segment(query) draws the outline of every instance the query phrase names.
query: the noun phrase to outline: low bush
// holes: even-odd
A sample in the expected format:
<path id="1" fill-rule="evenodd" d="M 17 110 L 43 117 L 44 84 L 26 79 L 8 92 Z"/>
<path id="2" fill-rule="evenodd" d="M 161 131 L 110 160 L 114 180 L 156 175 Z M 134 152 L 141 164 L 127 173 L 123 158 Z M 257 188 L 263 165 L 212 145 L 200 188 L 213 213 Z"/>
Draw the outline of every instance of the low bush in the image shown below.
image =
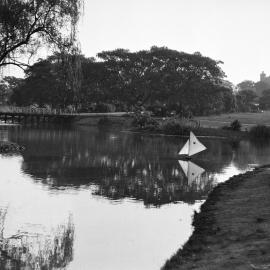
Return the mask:
<path id="1" fill-rule="evenodd" d="M 151 129 L 155 129 L 157 128 L 159 124 L 158 121 L 151 117 L 149 114 L 145 113 L 137 112 L 139 113 L 135 113 L 134 118 L 132 122 L 132 126 L 136 127 L 137 128 Z"/>
<path id="2" fill-rule="evenodd" d="M 258 125 L 253 127 L 252 127 L 249 132 L 250 135 L 252 139 L 270 139 L 270 127 L 268 127 L 264 125 Z"/>
<path id="3" fill-rule="evenodd" d="M 183 121 L 176 119 L 169 119 L 165 121 L 161 124 L 161 129 L 165 134 L 178 135 L 188 135 L 191 129 L 191 126 L 190 126 L 186 123 Z"/>
<path id="4" fill-rule="evenodd" d="M 236 131 L 240 131 L 241 129 L 241 124 L 239 120 L 235 120 L 231 123 L 230 127 L 231 125 L 231 130 Z"/>
<path id="5" fill-rule="evenodd" d="M 224 126 L 221 128 L 225 130 L 240 131 L 241 129 L 241 124 L 239 120 L 233 120 L 235 121 L 231 122 L 230 126 Z"/>

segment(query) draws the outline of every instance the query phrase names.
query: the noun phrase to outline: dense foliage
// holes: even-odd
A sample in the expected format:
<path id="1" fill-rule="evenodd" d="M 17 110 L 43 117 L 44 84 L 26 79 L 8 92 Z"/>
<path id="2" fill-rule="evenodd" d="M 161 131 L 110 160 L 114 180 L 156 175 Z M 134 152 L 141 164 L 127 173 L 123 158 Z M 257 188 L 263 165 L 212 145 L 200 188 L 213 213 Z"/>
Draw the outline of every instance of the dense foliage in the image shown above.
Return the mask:
<path id="1" fill-rule="evenodd" d="M 242 126 L 239 120 L 235 120 L 231 122 L 229 126 L 226 126 L 228 125 L 222 127 L 222 129 L 236 131 L 240 131 Z"/>
<path id="2" fill-rule="evenodd" d="M 256 104 L 257 97 L 256 93 L 252 90 L 248 89 L 244 90 L 242 90 L 236 93 L 236 101 L 237 111 L 244 112 L 254 112 L 258 111 L 258 107 Z"/>
<path id="3" fill-rule="evenodd" d="M 72 78 L 70 78 L 70 73 L 67 66 L 68 65 L 76 64 L 76 58 L 72 55 L 69 56 L 70 60 L 66 61 L 66 57 L 59 53 L 58 53 L 44 60 L 40 60 L 32 66 L 26 69 L 25 73 L 26 77 L 23 82 L 15 88 L 11 97 L 11 102 L 15 103 L 19 106 L 27 106 L 33 104 L 38 104 L 40 107 L 49 106 L 53 108 L 65 108 L 71 105 L 77 105 L 77 90 L 73 86 Z"/>
<path id="4" fill-rule="evenodd" d="M 264 110 L 269 110 L 270 108 L 270 89 L 266 90 L 265 89 L 262 93 L 262 95 L 259 100 L 260 107 Z"/>
<path id="5" fill-rule="evenodd" d="M 137 52 L 132 52 L 122 49 L 98 53 L 98 59 L 89 58 L 79 55 L 64 55 L 59 53 L 37 62 L 26 70 L 26 77 L 22 85 L 15 89 L 11 101 L 18 105 L 29 105 L 35 103 L 41 106 L 50 106 L 56 108 L 64 108 L 71 107 L 75 110 L 83 112 L 94 111 L 137 111 L 148 110 L 161 117 L 178 114 L 188 118 L 194 115 L 202 115 L 234 111 L 237 107 L 235 95 L 229 83 L 224 80 L 225 75 L 219 66 L 220 62 L 203 56 L 199 53 L 190 54 L 169 49 L 165 47 L 152 47 L 151 49 Z M 73 85 L 74 79 L 68 79 L 66 63 L 73 66 L 79 63 L 76 75 L 80 84 Z M 62 60 L 69 57 L 69 61 Z"/>
<path id="6" fill-rule="evenodd" d="M 0 104 L 9 104 L 12 94 L 13 96 L 13 91 L 18 88 L 23 81 L 23 79 L 18 78 L 10 76 L 7 76 L 0 80 Z"/>

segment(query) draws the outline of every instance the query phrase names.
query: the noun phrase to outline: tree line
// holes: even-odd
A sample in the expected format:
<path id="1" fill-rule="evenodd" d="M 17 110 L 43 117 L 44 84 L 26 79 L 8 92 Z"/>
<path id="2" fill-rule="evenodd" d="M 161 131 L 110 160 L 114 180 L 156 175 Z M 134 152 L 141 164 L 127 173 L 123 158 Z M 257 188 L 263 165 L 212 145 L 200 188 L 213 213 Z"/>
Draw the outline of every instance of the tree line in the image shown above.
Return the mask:
<path id="1" fill-rule="evenodd" d="M 252 111 L 259 108 L 253 105 L 259 102 L 261 108 L 266 109 L 270 108 L 270 93 L 261 82 L 256 83 L 255 88 L 264 91 L 261 98 L 256 97 L 254 90 L 254 83 L 250 81 L 244 81 L 237 86 L 242 90 L 236 93 L 232 84 L 225 80 L 225 75 L 219 65 L 223 63 L 204 56 L 198 52 L 191 54 L 154 46 L 149 50 L 133 52 L 123 49 L 100 52 L 96 58 L 87 58 L 80 54 L 76 37 L 78 20 L 82 12 L 83 0 L 5 0 L 0 2 L 0 73 L 7 65 L 15 65 L 25 70 L 25 79 L 10 77 L 0 78 L 0 104 L 12 104 L 20 106 L 34 105 L 41 107 L 68 109 L 81 112 L 96 111 L 122 111 L 149 110 L 158 115 L 177 113 L 183 116 L 211 114 L 236 111 Z M 41 59 L 32 65 L 23 60 L 30 60 L 32 56 L 37 54 L 38 49 L 46 45 L 54 53 L 46 59 Z M 66 29 L 62 32 L 63 24 Z"/>
<path id="2" fill-rule="evenodd" d="M 0 85 L 1 93 L 8 95 L 7 102 L 19 106 L 27 106 L 35 104 L 40 107 L 46 107 L 68 109 L 80 112 L 98 112 L 148 110 L 157 115 L 164 116 L 174 114 L 178 114 L 182 116 L 215 114 L 237 111 L 248 111 L 252 109 L 250 104 L 254 101 L 255 95 L 249 91 L 234 92 L 232 83 L 225 80 L 225 74 L 220 67 L 221 62 L 201 55 L 199 52 L 192 54 L 169 49 L 165 47 L 158 47 L 154 46 L 149 50 L 133 52 L 123 49 L 118 49 L 110 51 L 104 51 L 97 54 L 97 58 L 87 58 L 79 54 L 55 53 L 45 59 L 41 59 L 26 69 L 24 79 L 6 78 Z"/>
<path id="3" fill-rule="evenodd" d="M 266 82 L 262 81 L 255 82 L 250 80 L 245 80 L 240 83 L 237 86 L 240 92 L 240 93 L 245 94 L 246 102 L 248 106 L 242 105 L 242 107 L 246 110 L 250 109 L 250 106 L 255 103 L 260 109 L 265 110 L 269 110 L 270 108 L 270 86 Z"/>

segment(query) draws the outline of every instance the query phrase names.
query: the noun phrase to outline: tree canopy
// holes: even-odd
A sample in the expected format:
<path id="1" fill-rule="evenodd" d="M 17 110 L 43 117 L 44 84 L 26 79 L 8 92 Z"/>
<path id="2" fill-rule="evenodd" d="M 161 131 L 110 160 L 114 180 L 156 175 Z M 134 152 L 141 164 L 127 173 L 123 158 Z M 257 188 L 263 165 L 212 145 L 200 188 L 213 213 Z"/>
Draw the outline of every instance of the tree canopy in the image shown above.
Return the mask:
<path id="1" fill-rule="evenodd" d="M 152 47 L 152 49 L 133 52 L 123 49 L 118 49 L 111 51 L 104 51 L 98 54 L 98 59 L 86 58 L 81 55 L 60 54 L 56 53 L 46 59 L 39 61 L 30 67 L 26 69 L 26 77 L 22 85 L 13 91 L 12 101 L 18 105 L 29 105 L 35 103 L 41 106 L 47 105 L 58 108 L 65 108 L 71 105 L 75 110 L 84 111 L 106 111 L 111 110 L 130 111 L 142 108 L 152 111 L 160 115 L 168 114 L 172 112 L 183 115 L 199 115 L 232 111 L 236 108 L 235 101 L 231 84 L 224 80 L 225 74 L 219 66 L 221 62 L 201 55 L 200 53 L 190 54 L 169 49 L 165 47 Z M 67 63 L 73 66 L 79 63 L 78 72 L 74 74 L 73 78 L 69 79 Z M 74 87 L 76 77 L 79 83 Z M 69 59 L 68 62 L 62 59 Z"/>
<path id="2" fill-rule="evenodd" d="M 25 70 L 26 77 L 21 85 L 13 90 L 13 94 L 10 100 L 20 106 L 25 106 L 33 104 L 37 104 L 40 106 L 49 105 L 55 108 L 64 108 L 70 105 L 75 105 L 77 89 L 73 87 L 74 81 L 71 82 L 70 73 L 66 65 L 72 65 L 76 61 L 78 56 L 68 55 L 63 56 L 61 53 L 57 53 L 44 60 L 39 61 Z M 64 59 L 69 58 L 67 61 Z"/>
<path id="3" fill-rule="evenodd" d="M 14 91 L 23 81 L 23 79 L 18 78 L 11 76 L 7 76 L 0 80 L 0 105 L 6 105 L 10 103 L 11 96 L 12 96 Z"/>
<path id="4" fill-rule="evenodd" d="M 256 92 L 254 91 L 256 91 L 255 82 L 250 80 L 245 80 L 243 81 L 237 85 L 240 91 L 249 90 Z"/>
<path id="5" fill-rule="evenodd" d="M 40 47 L 46 45 L 63 50 L 67 50 L 70 51 L 74 46 L 76 38 L 76 28 L 83 0 L 0 0 L 0 69 L 7 65 L 11 64 L 16 65 L 22 68 L 28 65 L 21 60 L 23 56 L 28 58 L 35 54 Z"/>
<path id="6" fill-rule="evenodd" d="M 136 105 L 148 105 L 157 102 L 175 103 L 176 99 L 178 102 L 178 109 L 182 110 L 193 101 L 191 110 L 195 110 L 194 108 L 199 105 L 204 92 L 208 90 L 207 99 L 211 98 L 213 87 L 220 85 L 222 80 L 225 75 L 219 66 L 220 61 L 216 61 L 208 57 L 205 57 L 198 53 L 190 54 L 169 49 L 165 47 L 158 47 L 154 46 L 149 51 L 145 50 L 133 53 L 123 49 L 119 49 L 112 51 L 99 52 L 98 56 L 104 63 L 106 70 L 110 72 L 110 81 L 111 93 L 115 94 L 126 102 L 129 106 Z M 199 111 L 198 106 L 195 111 Z M 201 112 L 205 109 L 201 107 Z"/>
<path id="7" fill-rule="evenodd" d="M 256 100 L 257 96 L 255 92 L 253 90 L 247 89 L 248 90 L 243 90 L 238 92 L 236 96 L 237 105 L 238 111 L 247 112 L 257 110 L 258 108 L 253 107 L 255 106 L 254 101 Z"/>
<path id="8" fill-rule="evenodd" d="M 260 106 L 262 109 L 266 110 L 268 109 L 269 111 L 270 107 L 270 89 L 266 89 L 268 90 L 264 90 L 262 93 L 262 95 L 259 100 Z"/>

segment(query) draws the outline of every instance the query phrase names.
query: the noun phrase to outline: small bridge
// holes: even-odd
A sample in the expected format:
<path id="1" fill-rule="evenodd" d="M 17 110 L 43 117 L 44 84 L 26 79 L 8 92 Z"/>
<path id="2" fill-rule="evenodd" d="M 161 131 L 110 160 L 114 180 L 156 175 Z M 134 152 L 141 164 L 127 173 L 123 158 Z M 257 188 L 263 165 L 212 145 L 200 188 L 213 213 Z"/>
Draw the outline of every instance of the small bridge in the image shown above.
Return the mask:
<path id="1" fill-rule="evenodd" d="M 71 111 L 58 109 L 54 109 L 31 107 L 27 107 L 5 106 L 0 106 L 0 120 L 4 121 L 5 123 L 9 122 L 14 123 L 44 123 L 48 122 L 61 123 L 69 123 L 75 120 L 79 120 L 85 118 L 95 118 L 116 117 L 127 117 L 131 115 L 126 112 L 121 112 L 99 113 L 76 113 Z"/>

